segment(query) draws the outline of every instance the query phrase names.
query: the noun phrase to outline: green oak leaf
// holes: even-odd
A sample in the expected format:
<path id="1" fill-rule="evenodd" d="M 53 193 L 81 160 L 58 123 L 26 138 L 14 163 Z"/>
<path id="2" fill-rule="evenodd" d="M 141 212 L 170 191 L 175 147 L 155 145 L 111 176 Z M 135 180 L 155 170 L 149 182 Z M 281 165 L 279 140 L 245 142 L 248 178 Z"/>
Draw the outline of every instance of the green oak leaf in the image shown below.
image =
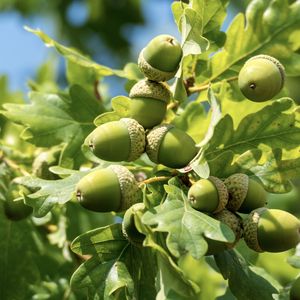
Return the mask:
<path id="1" fill-rule="evenodd" d="M 276 57 L 284 65 L 289 76 L 295 76 L 300 74 L 300 62 L 299 55 L 296 51 L 300 48 L 299 42 L 300 38 L 299 26 L 300 20 L 300 6 L 298 1 L 289 5 L 288 1 L 266 0 L 252 0 L 246 10 L 246 17 L 241 13 L 236 16 L 229 27 L 226 33 L 226 41 L 224 47 L 212 57 L 205 70 L 200 64 L 197 70 L 196 81 L 202 85 L 210 82 L 229 78 L 237 74 L 243 63 L 251 56 L 258 54 L 267 54 Z"/>
<path id="2" fill-rule="evenodd" d="M 31 176 L 20 177 L 15 179 L 15 183 L 16 182 L 29 188 L 36 191 L 31 194 L 26 196 L 25 202 L 29 205 L 34 208 L 34 215 L 37 217 L 42 217 L 46 215 L 55 205 L 60 204 L 64 204 L 74 198 L 75 194 L 75 188 L 77 183 L 81 178 L 87 174 L 87 172 L 81 172 L 70 170 L 71 175 L 65 178 L 57 180 L 46 180 L 38 178 Z"/>
<path id="3" fill-rule="evenodd" d="M 71 48 L 62 45 L 51 38 L 39 29 L 34 30 L 26 26 L 25 27 L 26 30 L 36 35 L 44 42 L 47 47 L 54 47 L 60 54 L 64 56 L 67 60 L 86 68 L 89 68 L 96 76 L 101 77 L 115 75 L 123 77 L 126 77 L 126 73 L 120 70 L 114 70 L 110 68 L 96 63 L 87 57 L 81 54 L 77 51 Z"/>
<path id="4" fill-rule="evenodd" d="M 148 300 L 153 299 L 155 290 L 154 283 L 154 278 L 148 278 L 147 268 L 151 275 L 151 265 L 153 265 L 153 258 L 146 250 L 143 254 L 141 249 L 130 245 L 123 235 L 121 227 L 121 224 L 115 224 L 108 226 L 99 228 L 85 233 L 75 239 L 71 246 L 72 251 L 79 255 L 91 255 L 93 256 L 83 263 L 74 273 L 71 279 L 71 286 L 75 289 L 83 289 L 88 288 L 90 297 L 96 295 L 101 299 L 132 299 L 136 296 L 138 300 L 143 294 L 143 299 Z M 144 289 L 150 289 L 147 293 Z"/>
<path id="5" fill-rule="evenodd" d="M 69 95 L 55 94 L 46 94 L 34 92 L 30 93 L 30 104 L 4 104 L 4 110 L 0 112 L 11 120 L 22 125 L 26 126 L 23 136 L 26 140 L 34 144 L 39 147 L 49 147 L 63 143 L 64 147 L 60 159 L 60 165 L 67 167 L 71 167 L 76 166 L 84 160 L 81 150 L 81 146 L 85 138 L 94 128 L 93 121 L 100 112 L 101 114 L 101 108 L 95 99 L 90 97 L 88 93 L 83 88 L 78 85 L 74 85 L 70 87 Z"/>
<path id="6" fill-rule="evenodd" d="M 296 251 L 294 255 L 289 257 L 288 256 L 287 262 L 292 266 L 295 268 L 300 269 L 300 244 L 296 247 Z"/>
<path id="7" fill-rule="evenodd" d="M 224 224 L 212 218 L 205 214 L 195 210 L 188 204 L 186 197 L 180 189 L 173 186 L 165 190 L 170 195 L 164 203 L 146 212 L 142 218 L 143 223 L 149 226 L 152 226 L 153 231 L 158 232 L 168 232 L 166 242 L 169 249 L 174 256 L 178 257 L 189 252 L 195 259 L 199 259 L 207 252 L 207 243 L 204 237 L 220 241 L 231 242 L 234 240 L 234 236 L 231 230 Z"/>
<path id="8" fill-rule="evenodd" d="M 230 150 L 236 154 L 240 154 L 254 148 L 257 148 L 261 145 L 266 145 L 272 148 L 280 148 L 288 150 L 291 150 L 299 147 L 300 139 L 300 129 L 298 111 L 291 111 L 294 104 L 292 100 L 288 98 L 283 98 L 276 101 L 256 112 L 248 115 L 243 119 L 241 121 L 236 129 L 234 129 L 232 117 L 229 115 L 225 115 L 219 122 L 214 129 L 214 134 L 210 141 L 208 149 L 206 149 L 205 154 L 206 159 L 209 160 L 221 154 L 222 152 Z"/>
<path id="9" fill-rule="evenodd" d="M 229 288 L 232 293 L 237 299 L 250 300 L 264 299 L 265 300 L 273 300 L 273 295 L 278 294 L 278 290 L 272 285 L 272 283 L 265 278 L 267 276 L 262 276 L 251 269 L 247 264 L 243 257 L 238 254 L 232 250 L 224 251 L 214 256 L 217 265 L 223 275 L 224 279 L 228 279 Z"/>

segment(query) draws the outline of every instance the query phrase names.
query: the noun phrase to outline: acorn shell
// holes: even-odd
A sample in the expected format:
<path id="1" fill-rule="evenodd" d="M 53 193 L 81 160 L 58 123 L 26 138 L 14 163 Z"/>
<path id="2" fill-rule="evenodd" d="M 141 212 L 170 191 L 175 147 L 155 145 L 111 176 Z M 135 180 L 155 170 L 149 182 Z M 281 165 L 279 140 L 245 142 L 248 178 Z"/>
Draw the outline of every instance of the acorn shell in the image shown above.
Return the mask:
<path id="1" fill-rule="evenodd" d="M 228 195 L 226 187 L 222 181 L 215 177 L 211 176 L 207 179 L 201 179 L 194 183 L 191 187 L 188 192 L 188 199 L 194 209 L 205 212 L 210 212 L 215 213 L 219 212 L 224 209 L 227 203 L 228 199 Z"/>
<path id="2" fill-rule="evenodd" d="M 91 172 L 85 176 L 77 183 L 76 190 L 76 195 L 79 202 L 84 208 L 94 211 L 99 212 L 121 211 L 125 210 L 140 199 L 140 191 L 133 174 L 126 168 L 120 165 L 112 165 L 107 168 L 96 170 Z"/>
<path id="3" fill-rule="evenodd" d="M 145 134 L 144 129 L 138 122 L 133 119 L 127 118 L 123 118 L 118 121 L 114 121 L 103 124 L 96 128 L 90 135 L 89 146 L 92 151 L 95 155 L 101 159 L 109 161 L 133 161 L 140 157 L 140 155 L 144 152 L 145 146 Z"/>
<path id="4" fill-rule="evenodd" d="M 152 128 L 162 122 L 165 116 L 167 109 L 167 104 L 171 98 L 171 94 L 167 86 L 162 83 L 160 83 L 148 80 L 141 80 L 134 85 L 130 91 L 129 95 L 131 99 L 129 111 L 129 116 L 134 119 L 138 121 L 144 128 Z"/>
<path id="5" fill-rule="evenodd" d="M 123 234 L 133 245 L 137 246 L 141 246 L 142 243 L 145 238 L 145 235 L 139 232 L 136 227 L 134 219 L 134 214 L 138 211 L 142 211 L 145 209 L 145 205 L 142 203 L 137 203 L 127 209 L 124 215 L 122 223 L 122 230 Z"/>
<path id="6" fill-rule="evenodd" d="M 181 130 L 170 124 L 163 124 L 153 128 L 146 137 L 146 152 L 148 156 L 152 162 L 159 163 L 171 168 L 182 168 L 186 166 L 193 158 L 197 153 L 197 149 L 194 141 L 188 134 Z"/>
<path id="7" fill-rule="evenodd" d="M 244 213 L 249 213 L 255 209 L 261 207 L 265 206 L 267 201 L 267 194 L 261 184 L 250 178 L 245 174 L 240 173 L 236 173 L 227 178 L 224 182 L 227 188 L 229 194 L 229 198 L 227 208 L 232 211 L 238 211 Z"/>
<path id="8" fill-rule="evenodd" d="M 245 97 L 253 101 L 258 102 L 262 102 L 271 99 L 279 93 L 282 88 L 284 84 L 285 78 L 285 71 L 283 66 L 278 60 L 273 57 L 266 55 L 258 55 L 251 58 L 246 62 L 242 68 L 239 73 L 238 79 L 238 83 L 241 90 Z"/>
<path id="9" fill-rule="evenodd" d="M 259 208 L 250 213 L 248 217 L 243 221 L 244 233 L 244 238 L 249 248 L 250 248 L 258 252 L 268 251 L 266 252 L 280 252 L 288 250 L 296 246 L 300 241 L 300 222 L 296 217 L 289 213 L 281 210 L 275 209 Z"/>

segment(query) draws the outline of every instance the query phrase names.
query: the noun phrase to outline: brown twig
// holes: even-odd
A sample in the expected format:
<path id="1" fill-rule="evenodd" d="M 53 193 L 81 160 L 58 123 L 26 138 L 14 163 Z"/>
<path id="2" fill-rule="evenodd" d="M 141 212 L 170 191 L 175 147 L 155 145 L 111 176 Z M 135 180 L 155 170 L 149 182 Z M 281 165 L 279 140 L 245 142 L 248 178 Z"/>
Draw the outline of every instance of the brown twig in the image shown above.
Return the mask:
<path id="1" fill-rule="evenodd" d="M 172 176 L 159 176 L 155 177 L 152 177 L 141 182 L 141 186 L 143 184 L 148 184 L 156 182 L 166 181 L 172 178 Z"/>

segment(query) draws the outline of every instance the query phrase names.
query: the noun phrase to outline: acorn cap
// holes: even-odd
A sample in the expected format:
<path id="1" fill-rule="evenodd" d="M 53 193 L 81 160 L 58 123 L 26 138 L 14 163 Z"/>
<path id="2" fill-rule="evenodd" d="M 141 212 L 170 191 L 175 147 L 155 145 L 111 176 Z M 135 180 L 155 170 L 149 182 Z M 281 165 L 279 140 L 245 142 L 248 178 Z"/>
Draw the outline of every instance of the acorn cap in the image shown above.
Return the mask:
<path id="1" fill-rule="evenodd" d="M 123 211 L 126 210 L 134 204 L 141 200 L 141 196 L 139 187 L 137 182 L 134 176 L 126 167 L 119 165 L 111 165 L 107 168 L 111 170 L 117 175 L 118 178 L 121 191 L 121 206 L 119 211 Z"/>
<path id="2" fill-rule="evenodd" d="M 285 69 L 283 65 L 275 58 L 271 56 L 263 54 L 262 54 L 251 57 L 244 63 L 246 64 L 251 61 L 255 59 L 265 59 L 270 61 L 275 64 L 279 71 L 281 76 L 281 84 L 280 88 L 281 90 L 283 86 L 285 81 Z"/>
<path id="3" fill-rule="evenodd" d="M 130 98 L 138 98 L 142 97 L 154 99 L 163 101 L 167 103 L 171 100 L 171 93 L 167 86 L 163 83 L 158 82 L 146 79 L 145 79 L 138 81 L 131 89 L 129 95 Z"/>
<path id="4" fill-rule="evenodd" d="M 133 161 L 140 157 L 143 152 L 144 152 L 145 148 L 146 141 L 144 128 L 135 120 L 130 118 L 123 118 L 119 121 L 126 125 L 129 133 L 131 149 L 130 150 L 130 154 L 127 160 L 128 161 Z"/>
<path id="5" fill-rule="evenodd" d="M 237 211 L 241 206 L 243 202 L 247 195 L 248 190 L 249 178 L 246 174 L 238 173 L 236 173 L 225 179 L 224 183 L 227 188 L 229 196 L 228 204 L 227 205 L 227 209 L 234 211 Z"/>
<path id="6" fill-rule="evenodd" d="M 257 252 L 262 252 L 265 250 L 262 250 L 258 242 L 258 224 L 260 219 L 260 215 L 268 208 L 259 208 L 253 211 L 248 215 L 246 219 L 243 220 L 244 239 L 249 248 L 250 248 Z"/>
<path id="7" fill-rule="evenodd" d="M 147 142 L 146 149 L 147 155 L 149 156 L 150 160 L 156 163 L 158 163 L 158 155 L 161 142 L 166 133 L 171 129 L 175 127 L 174 125 L 170 124 L 163 124 L 155 127 L 150 131 L 146 137 Z"/>
<path id="8" fill-rule="evenodd" d="M 220 212 L 214 215 L 214 218 L 226 224 L 234 233 L 235 237 L 235 241 L 232 243 L 227 243 L 228 247 L 228 248 L 232 248 L 239 240 L 242 236 L 243 232 L 242 227 L 242 220 L 239 216 L 232 212 L 226 209 L 225 209 Z"/>
<path id="9" fill-rule="evenodd" d="M 144 52 L 145 48 L 143 48 L 139 55 L 138 60 L 138 65 L 141 70 L 146 77 L 154 81 L 160 82 L 161 81 L 166 81 L 174 77 L 177 71 L 177 69 L 172 72 L 168 72 L 160 70 L 157 69 L 153 67 L 145 60 L 143 52 Z"/>
<path id="10" fill-rule="evenodd" d="M 208 179 L 213 182 L 218 192 L 219 202 L 217 207 L 213 212 L 213 213 L 217 213 L 223 210 L 226 206 L 228 202 L 228 192 L 226 187 L 224 183 L 219 178 L 212 176 L 211 175 Z"/>

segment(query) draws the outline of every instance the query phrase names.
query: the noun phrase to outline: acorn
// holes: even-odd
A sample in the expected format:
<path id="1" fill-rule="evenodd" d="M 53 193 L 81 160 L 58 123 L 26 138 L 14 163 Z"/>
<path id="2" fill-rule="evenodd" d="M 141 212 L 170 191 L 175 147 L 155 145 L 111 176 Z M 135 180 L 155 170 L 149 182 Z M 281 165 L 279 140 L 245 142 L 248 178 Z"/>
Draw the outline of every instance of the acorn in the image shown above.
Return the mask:
<path id="1" fill-rule="evenodd" d="M 126 210 L 141 199 L 141 192 L 133 174 L 126 168 L 120 165 L 112 165 L 106 168 L 93 171 L 82 178 L 78 183 L 76 187 L 76 196 L 80 204 L 85 208 L 92 211 L 101 212 L 108 212 L 113 211 L 117 212 Z"/>
<path id="2" fill-rule="evenodd" d="M 201 179 L 194 183 L 191 187 L 188 192 L 188 200 L 193 208 L 200 211 L 204 212 L 208 212 L 215 213 L 222 211 L 225 207 L 228 201 L 228 194 L 227 189 L 223 182 L 219 179 L 215 177 L 211 176 L 207 179 Z"/>
<path id="3" fill-rule="evenodd" d="M 290 300 L 300 300 L 300 277 L 298 277 L 293 283 L 290 290 Z"/>
<path id="4" fill-rule="evenodd" d="M 236 214 L 225 209 L 220 212 L 214 215 L 213 217 L 221 222 L 222 222 L 228 226 L 233 232 L 235 236 L 235 238 L 234 242 L 230 243 L 223 242 L 209 239 L 207 238 L 206 240 L 208 244 L 208 249 L 206 253 L 206 255 L 211 255 L 216 254 L 225 250 L 231 249 L 235 246 L 242 236 L 243 232 L 242 227 L 242 219 Z"/>
<path id="5" fill-rule="evenodd" d="M 139 232 L 136 227 L 134 219 L 134 215 L 139 211 L 144 211 L 146 206 L 142 203 L 137 203 L 132 206 L 125 212 L 124 217 L 122 223 L 122 230 L 123 234 L 130 243 L 137 246 L 141 246 L 145 238 L 145 235 Z"/>
<path id="6" fill-rule="evenodd" d="M 238 84 L 241 91 L 246 98 L 255 102 L 261 102 L 266 101 L 271 99 L 278 94 L 283 87 L 285 79 L 285 70 L 282 64 L 278 60 L 273 57 L 266 55 L 258 55 L 253 57 L 246 61 L 246 62 L 240 71 L 238 77 Z"/>
<path id="7" fill-rule="evenodd" d="M 244 239 L 249 248 L 253 249 L 254 251 L 261 252 L 265 251 L 270 252 L 279 252 L 286 251 L 296 246 L 300 241 L 300 221 L 293 215 L 282 210 L 274 209 L 269 209 L 262 207 L 264 208 L 259 208 L 251 212 L 243 222 L 244 234 Z"/>
<path id="8" fill-rule="evenodd" d="M 140 157 L 140 155 L 144 152 L 145 146 L 145 132 L 143 127 L 135 120 L 128 118 L 123 118 L 118 121 L 114 121 L 103 124 L 98 127 L 89 135 L 88 144 L 94 155 L 101 159 L 114 162 L 125 161 L 133 161 Z"/>
<path id="9" fill-rule="evenodd" d="M 11 184 L 5 195 L 6 200 L 4 203 L 4 212 L 7 218 L 13 221 L 17 221 L 22 220 L 28 217 L 32 214 L 33 210 L 33 208 L 25 204 L 22 196 L 30 194 L 30 191 L 26 188 L 22 186 L 15 184 Z"/>
<path id="10" fill-rule="evenodd" d="M 186 166 L 193 158 L 197 153 L 197 148 L 194 141 L 188 134 L 171 124 L 163 124 L 155 127 L 147 134 L 146 139 L 146 152 L 149 158 L 152 162 L 162 164 L 168 167 L 173 168 L 182 168 Z"/>
<path id="11" fill-rule="evenodd" d="M 141 50 L 138 60 L 138 65 L 140 69 L 147 78 L 154 81 L 166 81 L 174 77 L 177 71 L 183 54 L 182 49 L 180 44 L 173 36 L 167 35 L 158 35 L 150 41 L 146 47 Z"/>
<path id="12" fill-rule="evenodd" d="M 138 82 L 134 85 L 130 91 L 129 96 L 132 100 L 130 103 L 129 114 L 130 118 L 134 119 L 145 128 L 151 128 L 161 123 L 165 117 L 167 109 L 167 105 L 171 98 L 171 93 L 165 84 L 145 79 Z"/>
<path id="13" fill-rule="evenodd" d="M 59 158 L 61 151 L 61 149 L 60 149 L 55 148 L 48 151 L 44 151 L 39 153 L 34 160 L 32 166 L 32 174 L 37 177 L 48 180 L 52 180 L 57 179 L 60 177 L 53 173 L 48 169 L 52 166 L 55 166 L 59 164 Z"/>
<path id="14" fill-rule="evenodd" d="M 227 178 L 224 182 L 227 188 L 229 196 L 228 204 L 227 204 L 226 208 L 232 211 L 238 211 L 242 213 L 249 213 L 253 210 L 257 208 L 265 206 L 267 201 L 267 194 L 263 187 L 256 181 L 250 178 L 245 174 L 240 173 L 236 173 Z"/>

